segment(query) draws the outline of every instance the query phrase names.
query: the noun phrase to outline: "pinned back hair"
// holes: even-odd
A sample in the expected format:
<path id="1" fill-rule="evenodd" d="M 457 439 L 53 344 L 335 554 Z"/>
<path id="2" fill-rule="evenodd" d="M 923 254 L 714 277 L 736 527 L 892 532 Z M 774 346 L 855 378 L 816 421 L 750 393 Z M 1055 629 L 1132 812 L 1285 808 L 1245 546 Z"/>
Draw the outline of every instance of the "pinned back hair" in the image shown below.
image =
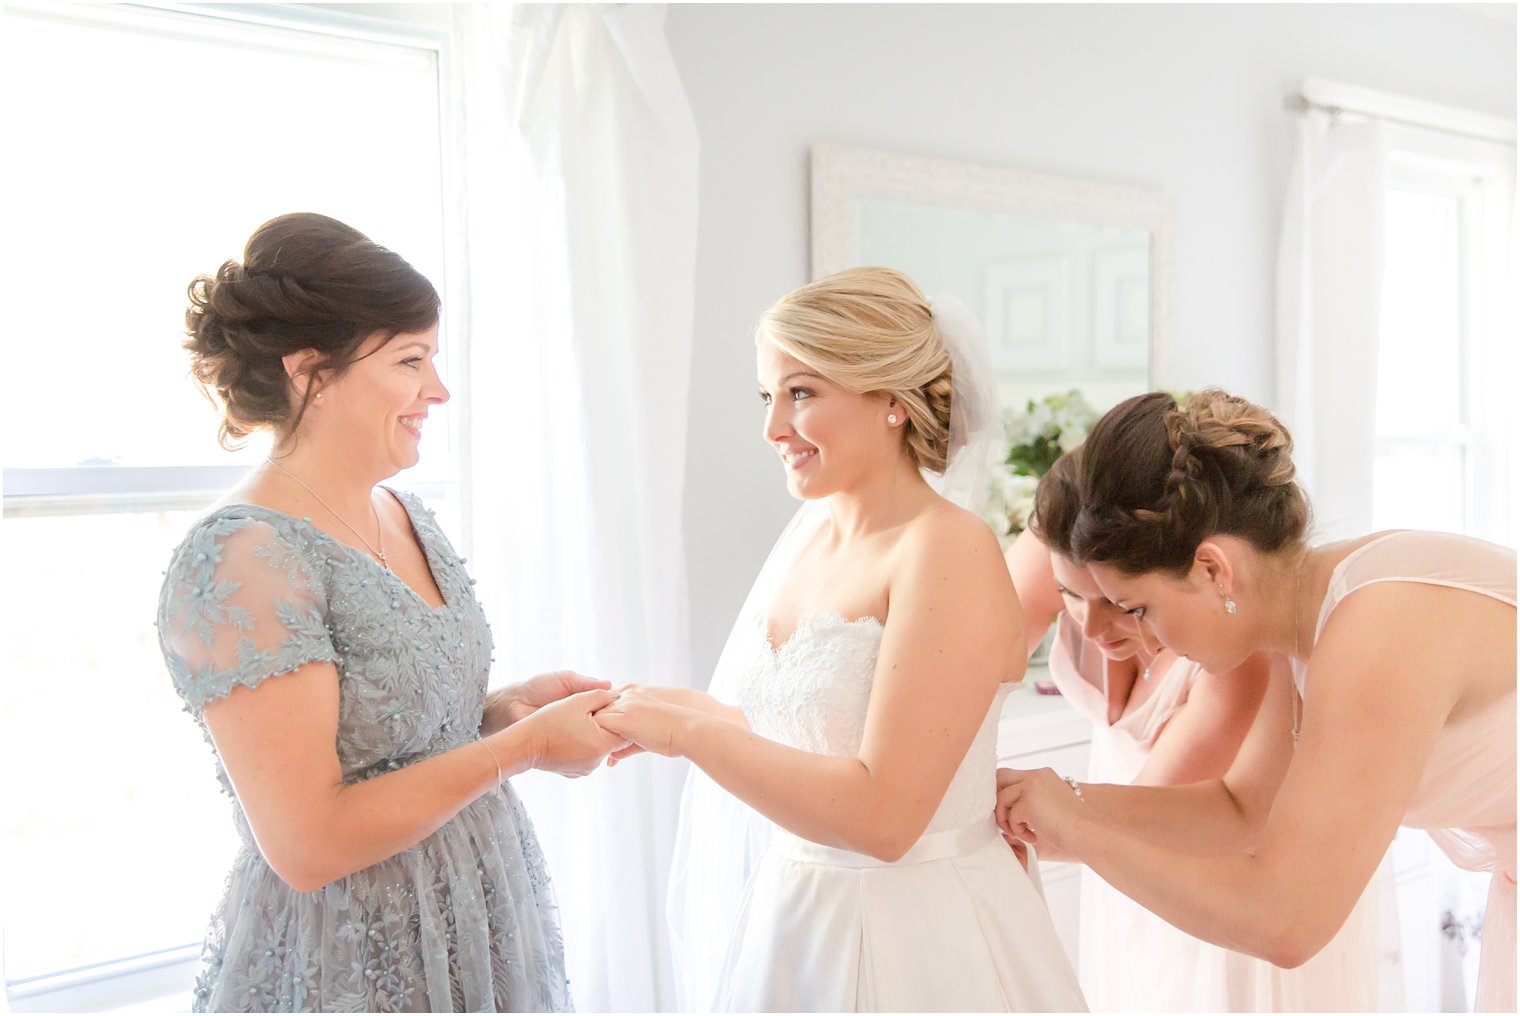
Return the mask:
<path id="1" fill-rule="evenodd" d="M 188 287 L 189 305 L 185 316 L 192 375 L 224 410 L 218 437 L 224 448 L 264 427 L 287 432 L 298 425 L 312 394 L 309 387 L 294 407 L 292 386 L 283 363 L 284 356 L 311 348 L 321 355 L 312 370 L 341 374 L 353 361 L 362 342 L 378 331 L 388 340 L 398 334 L 426 331 L 438 322 L 440 301 L 433 285 L 404 259 L 341 222 L 315 213 L 292 213 L 261 225 L 247 242 L 242 263 L 226 261 L 214 276 L 197 276 Z"/>
<path id="2" fill-rule="evenodd" d="M 1036 486 L 1033 508 L 1028 521 L 1028 527 L 1049 550 L 1068 558 L 1076 558 L 1071 546 L 1073 530 L 1081 507 L 1078 485 L 1080 476 L 1079 447 L 1058 457 Z"/>
<path id="3" fill-rule="evenodd" d="M 1216 388 L 1196 393 L 1183 408 L 1166 392 L 1154 392 L 1121 402 L 1101 418 L 1082 447 L 1057 461 L 1071 460 L 1069 466 L 1051 470 L 1036 493 L 1037 532 L 1049 546 L 1081 563 L 1106 563 L 1132 574 L 1156 572 L 1184 575 L 1191 569 L 1196 549 L 1203 540 L 1222 534 L 1240 537 L 1262 552 L 1273 553 L 1303 544 L 1310 517 L 1309 503 L 1295 480 L 1291 435 L 1269 411 Z"/>
<path id="4" fill-rule="evenodd" d="M 802 287 L 785 296 L 760 318 L 756 341 L 765 341 L 827 379 L 857 394 L 882 393 L 897 399 L 907 418 L 903 431 L 906 450 L 918 467 L 943 474 L 948 459 L 951 399 L 951 362 L 944 338 L 933 318 L 927 298 L 905 274 L 889 268 L 862 267 L 843 270 Z"/>

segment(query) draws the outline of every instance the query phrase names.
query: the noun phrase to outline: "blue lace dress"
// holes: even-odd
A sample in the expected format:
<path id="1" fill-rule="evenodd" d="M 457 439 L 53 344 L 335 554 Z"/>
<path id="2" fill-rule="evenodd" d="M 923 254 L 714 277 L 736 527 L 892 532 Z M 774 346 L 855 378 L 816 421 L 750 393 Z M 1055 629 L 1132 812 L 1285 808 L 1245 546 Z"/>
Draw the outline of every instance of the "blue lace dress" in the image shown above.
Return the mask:
<path id="1" fill-rule="evenodd" d="M 318 660 L 337 666 L 341 704 L 335 744 L 346 783 L 358 783 L 478 739 L 492 649 L 490 632 L 460 558 L 417 498 L 398 493 L 446 603 L 436 610 L 367 555 L 335 540 L 306 521 L 251 504 L 221 507 L 198 521 L 174 553 L 162 588 L 158 618 L 160 644 L 176 689 L 203 732 L 205 704 Z M 196 1011 L 555 1011 L 571 1009 L 561 941 L 547 868 L 528 817 L 510 785 L 480 797 L 415 846 L 310 893 L 293 890 L 266 864 L 219 760 L 216 771 L 242 842 L 207 934 L 193 1003 Z"/>

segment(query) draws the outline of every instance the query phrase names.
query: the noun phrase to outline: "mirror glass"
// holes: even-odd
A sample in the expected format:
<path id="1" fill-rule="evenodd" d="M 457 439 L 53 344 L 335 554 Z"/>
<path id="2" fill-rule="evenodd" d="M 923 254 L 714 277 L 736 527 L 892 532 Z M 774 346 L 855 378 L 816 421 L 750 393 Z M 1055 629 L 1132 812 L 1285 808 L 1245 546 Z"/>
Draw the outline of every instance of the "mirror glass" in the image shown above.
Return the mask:
<path id="1" fill-rule="evenodd" d="M 1029 399 L 1077 388 L 1099 412 L 1126 397 L 1149 389 L 1155 345 L 1162 321 L 1162 287 L 1158 259 L 1165 251 L 1163 203 L 1156 192 L 838 146 L 819 146 L 813 151 L 814 277 L 857 264 L 887 265 L 908 273 L 927 294 L 957 296 L 979 317 L 987 333 L 1006 407 L 1022 407 Z"/>
<path id="2" fill-rule="evenodd" d="M 1056 221 L 882 199 L 862 199 L 857 203 L 859 263 L 893 266 L 910 275 L 928 295 L 954 295 L 975 312 L 985 328 L 1007 406 L 1050 393 L 1078 387 L 1095 407 L 1106 407 L 1148 388 L 1149 330 L 1149 235 L 1143 230 Z"/>

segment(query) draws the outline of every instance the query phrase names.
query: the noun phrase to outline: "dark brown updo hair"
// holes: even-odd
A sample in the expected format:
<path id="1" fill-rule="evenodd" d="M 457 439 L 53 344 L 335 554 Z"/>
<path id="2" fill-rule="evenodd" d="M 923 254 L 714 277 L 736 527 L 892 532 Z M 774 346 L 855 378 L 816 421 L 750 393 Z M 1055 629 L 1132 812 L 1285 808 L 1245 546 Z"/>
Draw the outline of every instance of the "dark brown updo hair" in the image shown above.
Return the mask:
<path id="1" fill-rule="evenodd" d="M 355 361 L 358 348 L 372 333 L 383 332 L 387 341 L 399 334 L 426 331 L 438 322 L 440 303 L 435 287 L 407 261 L 340 221 L 314 213 L 291 213 L 266 222 L 247 240 L 242 263 L 226 261 L 214 276 L 197 276 L 188 287 L 189 305 L 185 316 L 192 375 L 208 396 L 223 407 L 218 441 L 227 449 L 263 427 L 286 433 L 297 428 L 313 394 L 309 386 L 293 409 L 294 388 L 283 364 L 284 356 L 311 348 L 321 355 L 311 369 L 339 376 Z"/>
<path id="2" fill-rule="evenodd" d="M 1076 557 L 1071 545 L 1072 535 L 1081 506 L 1078 484 L 1080 473 L 1080 447 L 1058 457 L 1036 486 L 1033 508 L 1028 521 L 1028 527 L 1050 551 L 1072 559 Z"/>
<path id="3" fill-rule="evenodd" d="M 1075 482 L 1050 483 L 1037 510 L 1054 547 L 1081 563 L 1105 563 L 1132 574 L 1152 572 L 1187 575 L 1200 542 L 1218 534 L 1241 537 L 1262 553 L 1273 553 L 1303 544 L 1309 521 L 1309 503 L 1295 480 L 1291 436 L 1270 411 L 1215 388 L 1196 393 L 1182 408 L 1168 392 L 1154 392 L 1128 399 L 1104 414 L 1076 455 L 1071 469 Z"/>

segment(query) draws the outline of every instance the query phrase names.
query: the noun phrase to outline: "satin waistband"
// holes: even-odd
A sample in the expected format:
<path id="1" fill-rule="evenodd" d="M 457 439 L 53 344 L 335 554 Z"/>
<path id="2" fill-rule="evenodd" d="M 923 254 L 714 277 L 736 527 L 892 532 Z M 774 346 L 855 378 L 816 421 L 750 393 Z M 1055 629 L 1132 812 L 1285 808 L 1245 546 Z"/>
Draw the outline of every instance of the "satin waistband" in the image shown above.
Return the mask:
<path id="1" fill-rule="evenodd" d="M 923 835 L 898 861 L 885 861 L 863 853 L 818 844 L 781 829 L 775 829 L 769 847 L 782 856 L 800 862 L 847 868 L 862 868 L 896 866 L 922 863 L 970 854 L 995 842 L 1001 842 L 1001 833 L 994 819 L 990 816 L 986 819 L 960 829 Z"/>

